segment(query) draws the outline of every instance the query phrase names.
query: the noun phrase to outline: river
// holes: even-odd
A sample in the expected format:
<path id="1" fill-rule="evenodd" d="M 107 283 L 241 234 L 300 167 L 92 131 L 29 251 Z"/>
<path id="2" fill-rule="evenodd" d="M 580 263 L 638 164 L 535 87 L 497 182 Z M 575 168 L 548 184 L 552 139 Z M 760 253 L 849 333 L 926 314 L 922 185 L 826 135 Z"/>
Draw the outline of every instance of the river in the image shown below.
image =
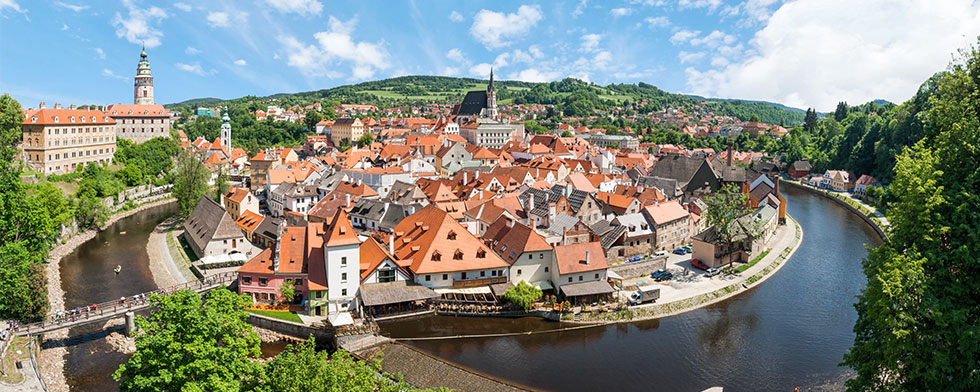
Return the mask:
<path id="1" fill-rule="evenodd" d="M 865 282 L 859 263 L 866 252 L 863 244 L 877 245 L 877 236 L 863 221 L 826 199 L 784 186 L 790 214 L 804 227 L 804 243 L 786 265 L 758 287 L 722 303 L 666 319 L 592 328 L 563 333 L 500 338 L 413 342 L 416 347 L 459 365 L 524 386 L 548 390 L 699 390 L 713 386 L 724 386 L 727 391 L 782 390 L 839 382 L 846 370 L 836 365 L 853 341 L 852 328 L 856 314 L 851 304 Z M 151 230 L 176 211 L 175 205 L 148 209 L 120 220 L 61 260 L 63 285 L 67 309 L 155 289 L 145 249 Z M 110 349 L 97 325 L 71 329 L 65 370 L 72 391 L 115 390 L 119 387 L 110 375 L 127 356 Z M 523 331 L 554 328 L 557 324 L 534 318 L 513 319 L 429 317 L 415 320 L 385 323 L 381 327 L 393 336 L 437 336 L 506 331 Z M 117 263 L 124 267 L 118 276 L 111 271 Z"/>
<path id="2" fill-rule="evenodd" d="M 837 389 L 849 370 L 837 366 L 855 338 L 852 329 L 857 316 L 852 304 L 865 284 L 860 261 L 866 254 L 865 244 L 876 246 L 880 241 L 872 229 L 856 216 L 830 201 L 797 188 L 781 187 L 788 202 L 788 212 L 803 226 L 804 242 L 787 264 L 758 287 L 721 303 L 665 319 L 598 327 L 561 333 L 524 336 L 409 342 L 415 347 L 467 368 L 526 387 L 555 391 L 600 390 L 699 391 L 713 386 L 723 386 L 726 391 L 792 390 L 796 387 Z M 393 337 L 439 336 L 551 329 L 557 324 L 534 318 L 511 319 L 438 317 L 382 323 L 381 328 Z"/>

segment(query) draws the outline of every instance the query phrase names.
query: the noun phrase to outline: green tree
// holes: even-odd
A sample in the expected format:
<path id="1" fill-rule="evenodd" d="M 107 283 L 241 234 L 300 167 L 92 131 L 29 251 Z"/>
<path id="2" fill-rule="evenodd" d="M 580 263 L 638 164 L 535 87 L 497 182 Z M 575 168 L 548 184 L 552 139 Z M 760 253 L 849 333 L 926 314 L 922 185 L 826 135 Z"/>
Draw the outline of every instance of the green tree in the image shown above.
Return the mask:
<path id="1" fill-rule="evenodd" d="M 368 133 L 364 133 L 361 138 L 357 141 L 358 147 L 362 148 L 366 146 L 370 146 L 370 145 L 374 140 L 374 138 L 372 134 Z"/>
<path id="2" fill-rule="evenodd" d="M 309 131 L 315 132 L 316 128 L 316 124 L 322 120 L 322 116 L 319 112 L 313 111 L 308 111 L 305 115 L 304 123 Z"/>
<path id="3" fill-rule="evenodd" d="M 742 249 L 736 245 L 747 239 L 755 238 L 759 233 L 759 229 L 753 224 L 745 222 L 742 218 L 751 212 L 747 200 L 747 195 L 741 192 L 735 184 L 728 184 L 704 199 L 708 207 L 705 216 L 707 223 L 716 229 L 719 237 L 725 245 L 722 255 L 727 256 L 730 267 L 736 259 L 731 256 Z"/>
<path id="4" fill-rule="evenodd" d="M 291 280 L 287 279 L 282 282 L 279 288 L 279 293 L 287 303 L 291 303 L 294 299 L 296 293 L 294 284 Z"/>
<path id="5" fill-rule="evenodd" d="M 524 281 L 520 281 L 518 284 L 510 288 L 504 293 L 502 297 L 520 307 L 525 311 L 530 311 L 536 301 L 542 297 L 542 290 L 530 285 Z"/>
<path id="6" fill-rule="evenodd" d="M 566 130 L 561 133 L 561 137 L 572 137 L 574 136 L 570 131 Z"/>
<path id="7" fill-rule="evenodd" d="M 346 151 L 351 148 L 350 141 L 348 138 L 344 138 L 340 140 L 339 146 L 336 146 L 342 151 Z"/>
<path id="8" fill-rule="evenodd" d="M 980 46 L 971 46 L 944 72 L 930 80 L 934 83 L 925 120 L 927 136 L 898 156 L 889 192 L 896 197 L 888 212 L 890 226 L 889 235 L 882 245 L 870 250 L 862 265 L 869 282 L 854 305 L 859 315 L 854 328 L 856 333 L 854 345 L 845 356 L 843 364 L 856 370 L 857 376 L 845 383 L 852 390 L 912 391 L 931 390 L 980 390 L 980 306 L 980 242 L 977 238 L 980 223 L 980 118 Z"/>
<path id="9" fill-rule="evenodd" d="M 183 151 L 178 157 L 174 175 L 173 193 L 179 204 L 182 215 L 186 217 L 190 215 L 197 203 L 206 193 L 208 180 L 210 173 L 204 166 L 201 160 L 188 151 Z"/>
<path id="10" fill-rule="evenodd" d="M 752 114 L 750 118 L 750 122 L 759 122 L 760 120 L 758 115 L 756 114 Z"/>
<path id="11" fill-rule="evenodd" d="M 227 172 L 223 169 L 219 169 L 218 173 L 215 180 L 215 201 L 221 203 L 221 197 L 228 191 L 229 187 L 229 176 Z"/>
<path id="12" fill-rule="evenodd" d="M 818 119 L 816 110 L 812 108 L 808 108 L 805 115 L 804 120 L 804 127 L 808 132 L 812 133 L 816 128 Z"/>
<path id="13" fill-rule="evenodd" d="M 252 303 L 249 297 L 218 288 L 209 292 L 203 301 L 198 293 L 184 289 L 168 296 L 151 295 L 151 302 L 155 308 L 147 319 L 139 315 L 136 319 L 137 331 L 136 351 L 113 375 L 123 391 L 251 391 L 259 387 L 262 381 L 262 364 L 254 360 L 261 355 L 259 338 L 246 321 L 247 314 L 243 309 Z"/>
<path id="14" fill-rule="evenodd" d="M 848 114 L 848 107 L 847 103 L 842 101 L 843 102 L 839 102 L 836 108 L 834 116 L 835 120 L 839 122 L 844 120 Z"/>

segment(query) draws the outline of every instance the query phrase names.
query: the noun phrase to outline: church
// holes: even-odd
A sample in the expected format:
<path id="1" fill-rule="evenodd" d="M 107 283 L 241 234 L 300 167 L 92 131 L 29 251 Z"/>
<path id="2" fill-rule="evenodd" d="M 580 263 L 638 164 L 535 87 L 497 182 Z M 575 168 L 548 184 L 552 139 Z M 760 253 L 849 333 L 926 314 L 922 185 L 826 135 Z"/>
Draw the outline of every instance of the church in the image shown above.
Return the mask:
<path id="1" fill-rule="evenodd" d="M 150 69 L 150 64 L 147 58 L 145 47 L 140 54 L 134 86 L 134 104 L 119 104 L 109 105 L 104 112 L 116 121 L 115 129 L 117 138 L 121 138 L 137 143 L 141 143 L 156 137 L 170 137 L 170 113 L 161 105 L 154 103 L 153 92 L 153 79 Z"/>
<path id="2" fill-rule="evenodd" d="M 493 72 L 491 68 L 489 82 L 486 91 L 471 91 L 466 94 L 461 103 L 454 106 L 451 112 L 453 123 L 458 124 L 459 134 L 472 144 L 488 148 L 500 148 L 509 141 L 513 139 L 524 139 L 526 135 L 523 124 L 512 124 L 502 121 L 498 111 Z"/>

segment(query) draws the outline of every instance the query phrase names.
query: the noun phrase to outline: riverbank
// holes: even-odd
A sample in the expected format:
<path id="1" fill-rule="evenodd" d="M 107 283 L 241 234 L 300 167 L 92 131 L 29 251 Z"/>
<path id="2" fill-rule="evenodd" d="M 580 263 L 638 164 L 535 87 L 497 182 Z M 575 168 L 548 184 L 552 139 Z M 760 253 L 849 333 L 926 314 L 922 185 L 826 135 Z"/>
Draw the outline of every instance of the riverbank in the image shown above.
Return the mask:
<path id="1" fill-rule="evenodd" d="M 45 266 L 50 314 L 65 310 L 65 293 L 62 288 L 60 263 L 62 258 L 75 251 L 78 246 L 95 237 L 98 232 L 103 230 L 123 218 L 128 217 L 144 210 L 176 202 L 176 199 L 168 198 L 139 206 L 130 210 L 117 213 L 108 218 L 105 224 L 98 229 L 90 229 L 76 234 L 55 247 L 49 253 Z M 67 381 L 64 373 L 65 357 L 68 351 L 66 346 L 60 346 L 41 350 L 38 360 L 38 366 L 48 390 L 52 392 L 69 392 Z M 70 330 L 66 329 L 44 335 L 47 340 L 68 338 Z"/>
<path id="2" fill-rule="evenodd" d="M 710 283 L 706 282 L 677 289 L 672 288 L 673 283 L 663 289 L 658 303 L 637 306 L 611 312 L 591 313 L 582 313 L 577 320 L 562 319 L 562 323 L 600 325 L 650 320 L 673 316 L 694 310 L 720 302 L 747 291 L 757 286 L 781 269 L 802 244 L 803 234 L 802 227 L 789 215 L 786 225 L 780 227 L 771 241 L 770 251 L 757 263 L 743 272 L 730 275 L 717 275 Z"/>
<path id="3" fill-rule="evenodd" d="M 783 182 L 796 189 L 801 189 L 816 194 L 833 201 L 858 216 L 876 231 L 880 238 L 886 239 L 889 223 L 885 215 L 872 206 L 840 192 L 832 192 L 825 189 L 816 188 L 793 180 L 785 180 L 784 178 Z"/>
<path id="4" fill-rule="evenodd" d="M 148 240 L 146 251 L 149 257 L 149 266 L 154 282 L 158 288 L 170 287 L 196 279 L 180 255 L 175 258 L 174 252 L 182 252 L 178 249 L 172 249 L 171 244 L 177 244 L 176 238 L 184 230 L 179 226 L 182 221 L 178 214 L 167 219 L 155 227 Z"/>

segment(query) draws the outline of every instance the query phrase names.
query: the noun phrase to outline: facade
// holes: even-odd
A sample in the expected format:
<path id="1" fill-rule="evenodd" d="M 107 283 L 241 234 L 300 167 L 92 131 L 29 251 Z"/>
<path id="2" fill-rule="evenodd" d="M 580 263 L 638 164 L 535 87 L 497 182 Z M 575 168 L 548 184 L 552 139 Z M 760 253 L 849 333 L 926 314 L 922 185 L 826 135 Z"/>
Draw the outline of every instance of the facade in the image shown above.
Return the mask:
<path id="1" fill-rule="evenodd" d="M 502 147 L 509 141 L 515 138 L 522 138 L 524 134 L 524 128 L 523 124 L 507 124 L 494 121 L 482 121 L 475 126 L 465 126 L 460 128 L 460 135 L 464 137 L 469 143 L 482 147 L 498 149 Z"/>
<path id="2" fill-rule="evenodd" d="M 150 67 L 145 49 L 141 53 L 134 82 L 134 103 L 130 105 L 120 104 L 111 105 L 106 108 L 106 113 L 116 121 L 116 136 L 137 143 L 141 143 L 156 137 L 170 137 L 170 113 L 162 105 L 154 104 L 153 91 L 153 78 L 150 72 Z"/>
<path id="3" fill-rule="evenodd" d="M 608 148 L 617 147 L 620 149 L 628 149 L 637 150 L 639 147 L 639 141 L 637 138 L 625 135 L 616 135 L 594 134 L 588 138 L 589 142 L 601 148 Z"/>
<path id="4" fill-rule="evenodd" d="M 860 194 L 864 194 L 869 186 L 875 186 L 880 184 L 874 177 L 866 174 L 860 177 L 857 181 L 854 186 L 854 192 Z"/>
<path id="5" fill-rule="evenodd" d="M 23 155 L 28 165 L 34 170 L 47 174 L 61 174 L 71 172 L 89 163 L 112 164 L 116 145 L 115 121 L 104 112 L 95 110 L 63 109 L 58 105 L 53 109 L 47 109 L 42 101 L 39 110 L 27 110 L 22 124 L 23 146 Z"/>
<path id="6" fill-rule="evenodd" d="M 632 257 L 652 254 L 657 242 L 657 237 L 652 227 L 645 214 L 641 213 L 633 213 L 619 216 L 614 219 L 614 222 L 626 227 L 624 249 L 622 256 L 627 258 Z"/>
<path id="7" fill-rule="evenodd" d="M 676 200 L 658 204 L 645 207 L 643 211 L 647 219 L 651 223 L 656 236 L 656 250 L 671 250 L 689 243 L 690 237 L 689 212 L 682 207 Z"/>
<path id="8" fill-rule="evenodd" d="M 798 179 L 806 176 L 810 174 L 812 169 L 812 165 L 806 160 L 799 160 L 792 163 L 788 169 L 788 173 L 790 177 Z"/>
<path id="9" fill-rule="evenodd" d="M 340 146 L 342 140 L 346 139 L 351 145 L 355 144 L 364 134 L 364 126 L 360 119 L 356 118 L 338 118 L 330 128 L 330 137 L 334 146 Z"/>
<path id="10" fill-rule="evenodd" d="M 246 238 L 243 232 L 222 206 L 208 196 L 202 196 L 194 210 L 184 223 L 185 236 L 192 249 L 198 257 L 229 255 L 239 253 L 249 256 L 253 253 L 254 247 Z"/>
<path id="11" fill-rule="evenodd" d="M 230 187 L 226 193 L 222 197 L 224 206 L 227 212 L 229 213 L 233 220 L 237 221 L 245 211 L 250 211 L 257 214 L 259 212 L 258 199 L 250 193 L 247 189 L 232 187 Z"/>
<path id="12" fill-rule="evenodd" d="M 487 230 L 483 237 L 485 242 L 505 261 L 510 263 L 509 280 L 513 283 L 524 281 L 543 290 L 553 288 L 551 270 L 554 264 L 554 252 L 552 246 L 548 244 L 545 238 L 526 225 L 504 216 L 496 220 Z"/>
<path id="13" fill-rule="evenodd" d="M 586 242 L 574 244 L 560 245 L 554 247 L 555 263 L 552 274 L 552 278 L 556 290 L 562 293 L 574 303 L 589 302 L 594 299 L 606 298 L 615 291 L 607 281 L 607 275 L 608 265 L 601 245 L 597 242 Z"/>

